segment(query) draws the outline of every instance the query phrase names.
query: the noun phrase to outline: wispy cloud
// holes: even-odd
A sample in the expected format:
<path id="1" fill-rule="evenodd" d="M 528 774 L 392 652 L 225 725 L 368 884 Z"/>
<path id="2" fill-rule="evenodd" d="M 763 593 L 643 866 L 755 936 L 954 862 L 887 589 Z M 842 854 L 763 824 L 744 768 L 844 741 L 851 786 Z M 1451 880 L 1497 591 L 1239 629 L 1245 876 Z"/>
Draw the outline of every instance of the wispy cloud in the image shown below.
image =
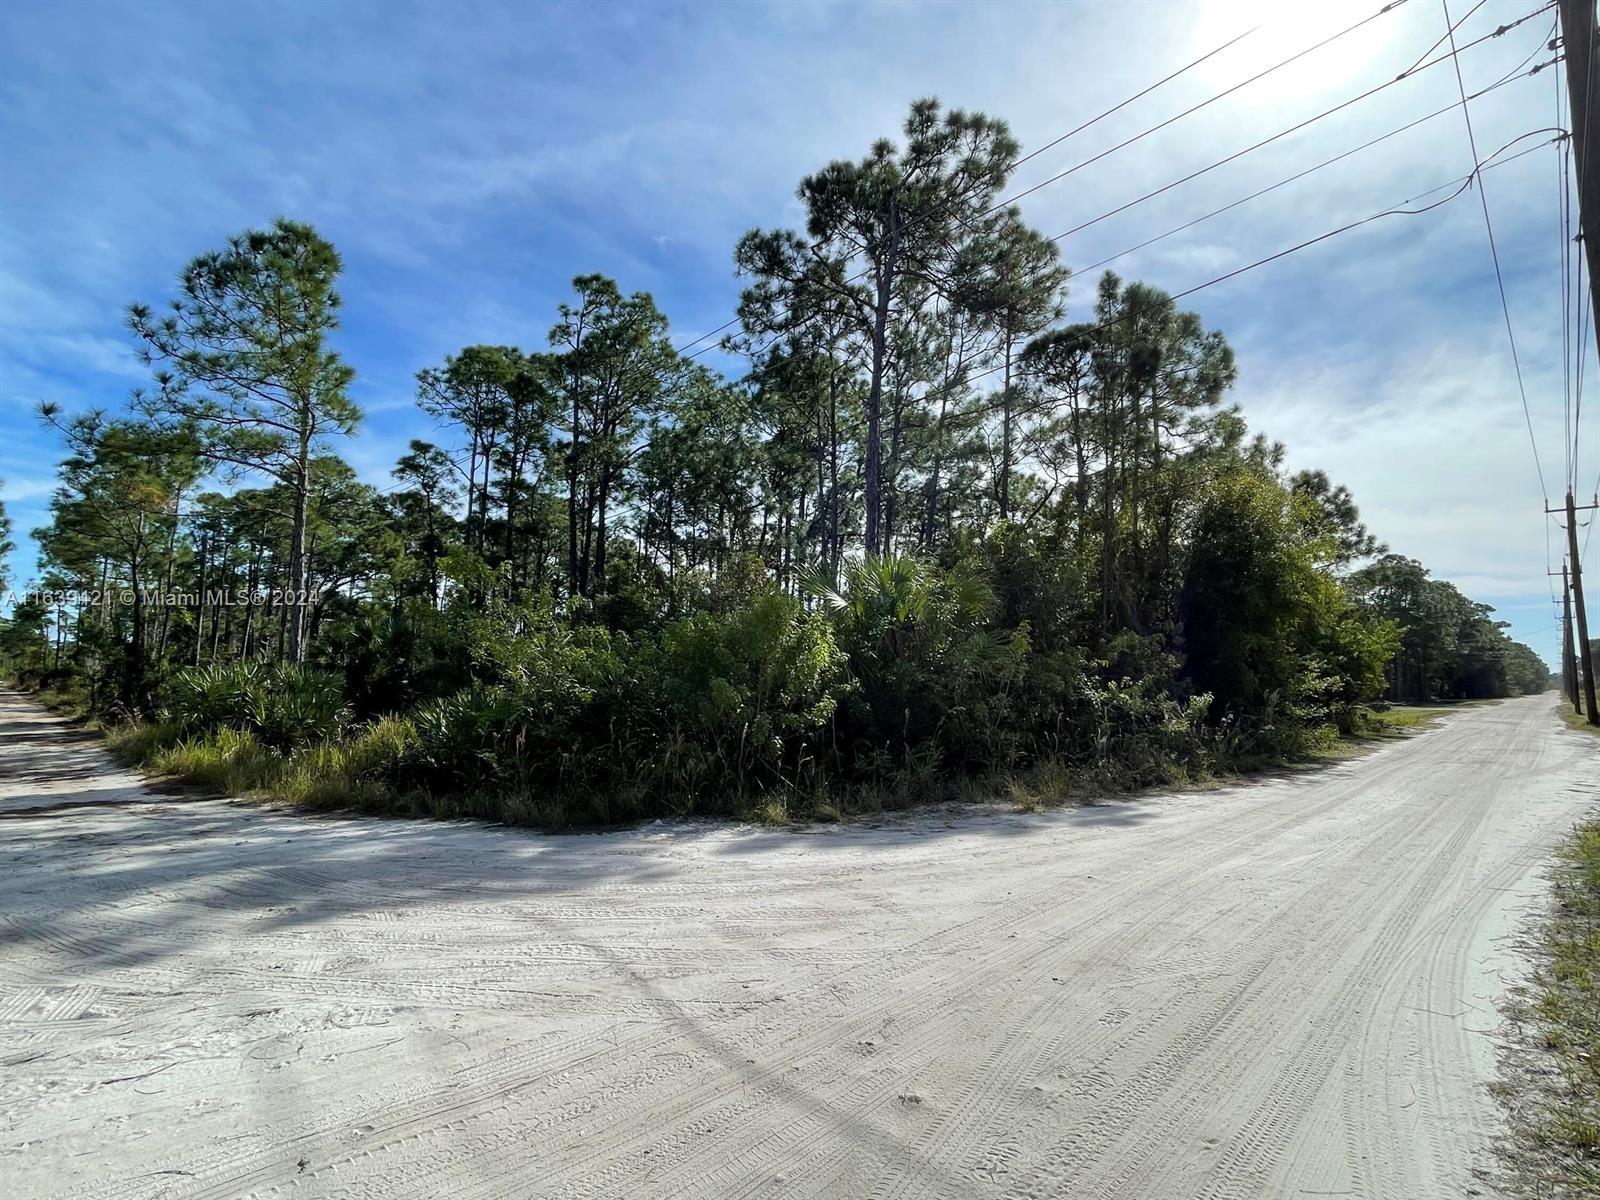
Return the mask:
<path id="1" fill-rule="evenodd" d="M 346 254 L 346 326 L 339 343 L 359 372 L 356 393 L 370 417 L 347 453 L 365 476 L 384 484 L 392 455 L 430 426 L 409 404 L 414 370 L 471 341 L 540 345 L 572 275 L 598 269 L 654 293 L 684 337 L 719 325 L 733 310 L 732 244 L 745 228 L 795 223 L 800 176 L 897 130 L 909 99 L 928 94 L 1007 117 L 1027 148 L 1054 138 L 1241 27 L 1236 5 L 1149 6 L 785 3 L 762 5 L 475 3 L 470 14 L 426 3 L 135 3 L 86 9 L 30 1 L 0 9 L 0 324 L 0 474 L 21 528 L 40 520 L 52 447 L 30 412 L 41 398 L 81 407 L 117 403 L 142 375 L 120 324 L 128 300 L 160 301 L 186 258 L 282 211 L 316 222 Z M 1288 443 L 1294 464 L 1323 466 L 1353 489 L 1379 535 L 1512 614 L 1518 633 L 1552 650 L 1543 614 L 1544 529 L 1474 195 L 1424 217 L 1391 219 L 1198 294 L 1188 302 L 1240 348 L 1241 400 L 1252 423 Z M 1396 76 L 1444 31 L 1437 9 L 1407 4 L 1324 58 L 1312 57 L 1027 197 L 1024 215 L 1052 236 Z M 1459 114 L 1453 113 L 1117 262 L 1117 271 L 1178 291 L 1463 174 L 1470 165 Z M 1061 242 L 1068 265 L 1093 262 L 1455 100 L 1454 74 L 1443 65 Z M 1538 153 L 1486 176 L 1548 476 L 1563 475 L 1553 158 Z M 1286 5 L 1268 30 L 1026 165 L 1019 188 L 1064 171 L 1251 74 L 1371 5 Z M 1472 108 L 1484 152 L 1551 121 L 1555 83 L 1549 74 L 1503 87 Z M 1547 34 L 1543 18 L 1463 55 L 1469 90 L 1516 66 Z M 1466 26 L 1467 40 L 1492 30 L 1507 14 L 1490 5 Z M 1094 280 L 1074 282 L 1072 316 L 1084 315 Z M 1600 466 L 1600 429 L 1591 429 L 1586 474 Z"/>

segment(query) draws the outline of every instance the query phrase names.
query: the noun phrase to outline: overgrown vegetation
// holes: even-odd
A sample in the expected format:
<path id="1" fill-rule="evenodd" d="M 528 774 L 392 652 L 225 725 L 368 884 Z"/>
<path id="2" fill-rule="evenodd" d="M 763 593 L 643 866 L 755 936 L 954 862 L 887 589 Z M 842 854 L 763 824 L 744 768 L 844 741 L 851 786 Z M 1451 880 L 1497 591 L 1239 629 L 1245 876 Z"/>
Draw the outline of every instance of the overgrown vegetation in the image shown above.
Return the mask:
<path id="1" fill-rule="evenodd" d="M 1502 1078 L 1497 1090 L 1507 1115 L 1508 1130 L 1499 1147 L 1505 1169 L 1504 1190 L 1510 1195 L 1559 1200 L 1600 1195 L 1600 971 L 1600 820 L 1580 825 L 1559 849 L 1551 873 L 1551 903 L 1525 944 L 1532 968 L 1527 982 L 1514 990 L 1505 1010 L 1510 1032 L 1501 1056 Z"/>
<path id="2" fill-rule="evenodd" d="M 100 720 L 128 725 L 118 744 L 153 769 L 300 802 L 569 823 L 695 811 L 815 817 L 998 786 L 1027 807 L 1094 785 L 1136 785 L 1306 755 L 1359 728 L 1371 700 L 1506 695 L 1545 687 L 1545 666 L 1453 588 L 1374 543 L 1348 493 L 1318 473 L 1287 474 L 1282 448 L 1250 433 L 1226 397 L 1238 373 L 1228 342 L 1153 286 L 1101 276 L 1086 321 L 1066 322 L 1068 273 L 1052 244 L 993 202 L 1019 152 L 1002 121 L 917 103 L 902 137 L 802 181 L 806 231 L 752 231 L 734 253 L 747 284 L 730 347 L 749 355 L 747 376 L 726 380 L 674 348 L 654 300 L 599 276 L 579 276 L 539 349 L 472 345 L 417 373 L 417 403 L 440 433 L 411 443 L 386 491 L 360 482 L 333 449 L 360 421 L 337 349 L 339 255 L 311 227 L 288 221 L 241 235 L 186 267 L 169 307 L 132 306 L 128 323 L 153 370 L 153 388 L 118 413 L 43 411 L 68 450 L 40 543 L 44 576 L 0 632 L 0 655 L 25 682 L 67 691 Z"/>
<path id="3" fill-rule="evenodd" d="M 1576 709 L 1563 696 L 1557 711 L 1563 722 L 1573 729 L 1600 736 L 1600 727 L 1590 725 L 1582 712 Z"/>
<path id="4" fill-rule="evenodd" d="M 1600 735 L 1600 726 L 1590 724 L 1583 710 L 1584 700 L 1581 666 L 1575 653 L 1569 665 L 1570 672 L 1558 671 L 1552 672 L 1550 686 L 1560 691 L 1561 697 L 1558 712 L 1562 720 L 1570 727 L 1594 735 Z M 1591 639 L 1589 646 L 1594 663 L 1600 663 L 1600 639 Z"/>

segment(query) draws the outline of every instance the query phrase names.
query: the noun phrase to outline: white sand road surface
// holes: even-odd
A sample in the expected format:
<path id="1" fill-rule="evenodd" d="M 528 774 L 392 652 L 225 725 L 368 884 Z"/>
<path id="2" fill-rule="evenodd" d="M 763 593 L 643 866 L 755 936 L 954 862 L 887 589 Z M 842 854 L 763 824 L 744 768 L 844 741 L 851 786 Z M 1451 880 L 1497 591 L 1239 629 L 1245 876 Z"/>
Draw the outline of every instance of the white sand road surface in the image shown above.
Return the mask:
<path id="1" fill-rule="evenodd" d="M 1597 796 L 1600 743 L 1559 726 L 1550 695 L 1458 711 L 1436 729 L 1338 766 L 1238 787 L 1033 815 L 939 810 L 869 825 L 790 832 L 691 824 L 559 837 L 473 824 L 318 818 L 150 792 L 17 695 L 0 697 L 0 1196 L 97 1198 L 865 1197 L 1375 1197 L 1411 1200 L 1493 1193 L 1480 1177 L 1497 1116 L 1486 1092 L 1506 931 L 1537 896 L 1547 850 Z"/>

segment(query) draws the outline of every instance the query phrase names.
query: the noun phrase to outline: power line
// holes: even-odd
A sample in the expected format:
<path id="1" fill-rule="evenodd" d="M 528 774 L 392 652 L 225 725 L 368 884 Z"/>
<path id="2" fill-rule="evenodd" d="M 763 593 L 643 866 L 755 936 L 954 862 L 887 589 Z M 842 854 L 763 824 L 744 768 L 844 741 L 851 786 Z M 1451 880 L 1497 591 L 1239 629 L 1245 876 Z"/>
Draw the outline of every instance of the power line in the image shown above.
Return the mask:
<path id="1" fill-rule="evenodd" d="M 1259 30 L 1261 24 L 1253 26 L 1124 100 L 1018 159 L 1013 168 L 1018 167 L 1096 124 L 1220 53 Z"/>
<path id="2" fill-rule="evenodd" d="M 1443 107 L 1239 199 L 1082 269 L 1079 274 L 1088 273 L 1119 257 L 1150 245 L 1303 178 L 1313 173 L 1461 107 L 1463 102 L 1457 101 Z M 1051 240 L 1059 240 L 1076 233 L 1200 175 L 1300 129 L 1362 98 L 1358 95 L 1355 99 L 1261 141 L 1186 177 L 1082 223 Z M 1524 76 L 1506 78 L 1474 94 L 1470 99 L 1476 99 Z M 1541 71 L 1549 62 L 1536 69 Z"/>
<path id="3" fill-rule="evenodd" d="M 1162 121 L 1044 180 L 993 204 L 980 215 L 991 215 L 1179 121 L 1354 32 L 1382 16 L 1402 6 L 1408 0 L 1391 0 L 1384 7 L 1310 46 Z M 1138 94 L 1143 95 L 1252 33 L 1258 26 L 1250 29 Z M 1135 95 L 1108 110 L 1048 145 L 1053 146 L 1115 112 L 1139 96 Z M 737 316 L 686 344 L 684 350 L 738 323 Z M 846 283 L 858 282 L 872 273 L 868 268 L 850 277 Z M 708 345 L 688 356 L 693 358 L 709 351 L 715 345 Z M 1520 20 L 1488 36 L 1493 37 L 1521 23 Z M 1529 16 L 1548 9 L 1548 5 Z M 1041 153 L 1046 147 L 1042 147 L 1033 154 Z"/>
<path id="4" fill-rule="evenodd" d="M 1422 215 L 1442 207 L 1465 192 L 1505 149 L 1528 137 L 1547 130 L 1537 130 L 1520 135 L 1508 142 L 1466 176 L 1457 181 L 1454 192 L 1440 200 L 1417 209 L 1404 207 L 1422 197 L 1452 185 L 1445 184 L 1369 216 L 1344 224 L 1179 292 L 1170 294 L 1168 298 L 1173 303 L 1325 241 L 1391 216 L 1411 216 Z M 1137 314 L 1125 314 L 1088 328 L 1087 333 L 1092 334 L 1102 332 Z M 1000 363 L 958 381 L 962 387 L 1004 369 Z M 923 401 L 938 395 L 949 388 L 935 388 L 923 394 Z M 992 406 L 971 415 L 982 415 L 995 410 Z"/>
<path id="5" fill-rule="evenodd" d="M 1547 145 L 1561 143 L 1567 140 L 1571 135 L 1567 130 L 1554 127 L 1548 127 L 1531 131 L 1513 140 L 1516 141 L 1541 133 L 1551 133 L 1555 135 L 1546 142 L 1526 149 L 1502 159 L 1492 154 L 1479 169 L 1484 172 L 1508 165 L 1528 155 L 1536 153 Z M 1421 199 L 1436 192 L 1452 187 L 1472 177 L 1472 172 L 1466 175 L 1412 197 L 1412 200 Z"/>
<path id="6" fill-rule="evenodd" d="M 1407 0 L 1392 0 L 1381 9 L 1309 47 L 1169 118 L 1087 159 L 1080 162 L 997 204 L 991 212 L 1015 202 L 1080 170 L 1144 138 L 1149 136 L 1239 90 L 1352 33 L 1402 5 Z M 1393 83 L 1404 77 L 1408 72 L 1388 82 Z"/>
<path id="7" fill-rule="evenodd" d="M 1391 208 L 1329 231 L 1314 238 L 1305 241 L 1273 254 L 1230 272 L 1207 281 L 1170 297 L 1170 299 L 1174 301 L 1185 298 L 1198 292 L 1215 285 L 1226 281 L 1246 272 L 1275 261 L 1313 245 L 1364 225 L 1388 216 L 1397 215 L 1419 215 L 1426 212 L 1431 211 L 1452 199 L 1459 194 L 1459 190 L 1465 190 L 1465 186 L 1471 183 L 1472 180 L 1479 171 L 1489 164 L 1479 164 L 1475 169 L 1473 173 L 1468 175 L 1460 188 L 1455 194 L 1436 204 L 1429 205 L 1421 209 L 1412 211 L 1401 208 Z M 1012 197 L 1011 200 L 1003 201 L 1002 204 L 1007 204 L 1020 197 L 1047 185 L 1052 182 L 1088 165 L 1089 161 L 1094 161 L 1104 157 L 1108 154 L 1146 136 L 1161 128 L 1167 127 L 1174 122 L 1204 107 L 1208 104 L 1247 85 L 1281 67 L 1293 62 L 1302 57 L 1359 28 L 1380 16 L 1398 7 L 1406 1 L 1404 0 L 1393 0 L 1393 2 L 1372 15 L 1337 33 L 1311 47 L 1296 54 L 1271 68 L 1256 75 L 1214 96 L 1198 105 L 1194 106 L 1187 110 L 1163 122 L 1124 142 L 1097 156 L 1092 160 L 1088 160 L 1073 167 L 1050 180 L 1043 181 L 1042 183 L 1031 188 L 1027 192 L 1021 193 L 1016 197 Z M 1462 50 L 1468 49 L 1492 38 L 1500 36 L 1509 30 L 1518 26 L 1543 12 L 1548 10 L 1549 5 L 1545 5 L 1544 7 L 1522 17 L 1515 21 L 1502 26 L 1493 32 L 1477 39 L 1470 43 L 1457 49 L 1453 49 L 1451 55 L 1443 56 L 1425 63 L 1423 65 L 1412 68 L 1391 80 L 1356 97 L 1342 105 L 1336 107 L 1295 127 L 1295 129 L 1302 128 L 1306 125 L 1325 116 L 1329 115 L 1341 108 L 1345 107 L 1362 99 L 1397 82 L 1401 79 L 1432 66 L 1444 60 L 1445 57 L 1453 57 Z M 951 390 L 952 386 L 959 386 L 964 387 L 970 385 L 970 383 L 978 379 L 984 378 L 995 373 L 1004 367 L 997 365 L 970 376 L 966 376 L 959 380 L 952 381 L 951 386 L 940 388 L 934 389 L 924 394 L 923 399 L 928 399 L 941 394 L 946 391 Z M 698 341 L 710 336 L 737 323 L 739 319 L 737 316 L 725 323 L 716 330 L 711 331 L 700 338 L 694 340 Z M 782 339 L 782 335 L 778 335 L 755 352 L 758 355 L 765 352 Z M 692 354 L 680 354 L 681 357 L 687 360 L 692 359 L 712 348 L 708 346 Z M 1172 78 L 1202 61 L 1211 55 L 1207 55 L 1183 68 L 1166 79 Z M 1252 31 L 1246 31 L 1246 34 L 1241 34 L 1231 42 L 1225 44 L 1210 53 L 1214 54 L 1219 52 L 1246 35 Z M 1295 130 L 1293 128 L 1266 140 L 1270 142 Z M 1461 107 L 1465 100 L 1463 96 L 1463 101 L 1459 103 L 1448 106 L 1439 112 L 1449 111 L 1450 108 Z M 1503 79 L 1498 83 L 1490 87 L 1492 88 L 1484 89 L 1485 93 L 1502 84 L 1511 81 L 1508 79 Z M 1050 240 L 1058 241 L 1076 230 L 1070 230 Z M 1239 153 L 1230 157 L 1229 161 L 1249 151 L 1240 151 Z M 1165 80 L 1165 79 L 1150 87 L 1146 89 L 1144 94 L 1151 90 Z M 1117 109 L 1113 108 L 1100 115 L 1105 116 Z M 1105 324 L 1099 328 L 1107 327 L 1111 324 L 1115 324 L 1116 320 Z M 1428 118 L 1423 118 L 1423 120 L 1429 119 L 1440 114 L 1430 114 Z M 1353 153 L 1356 151 L 1350 151 L 1345 154 L 1337 157 L 1347 157 L 1349 153 Z M 1535 73 L 1542 68 L 1542 66 L 1529 73 Z M 1092 124 L 1094 122 L 1089 122 L 1082 128 L 1086 128 L 1088 124 Z M 645 445 L 649 445 L 649 440 L 646 439 Z M 1396 130 L 1395 134 L 1404 130 Z M 695 343 L 691 342 L 685 345 L 692 345 Z M 1129 102 L 1124 100 L 1123 105 Z M 1550 64 L 1542 64 L 1547 67 Z M 1241 201 L 1230 207 L 1243 202 Z M 1329 165 L 1326 163 L 1318 165 Z M 1101 119 L 1098 116 L 1095 120 Z M 1357 147 L 1358 150 L 1364 147 Z M 1337 159 L 1328 161 L 1337 161 Z M 1254 197 L 1246 197 L 1249 199 Z M 1480 95 L 1484 93 L 1477 93 Z"/>
<path id="8" fill-rule="evenodd" d="M 1416 61 L 1408 71 L 1415 70 L 1417 66 L 1442 45 L 1448 37 L 1448 33 L 1439 37 Z M 1452 30 L 1458 29 L 1463 25 L 1483 6 L 1486 0 L 1480 0 L 1461 18 L 1453 25 Z"/>
<path id="9" fill-rule="evenodd" d="M 1539 44 L 1535 45 L 1519 64 L 1501 77 L 1500 83 L 1519 74 L 1543 48 L 1554 52 L 1557 47 L 1556 40 L 1553 36 L 1559 20 L 1553 20 L 1551 28 Z M 1494 36 L 1498 36 L 1498 32 Z"/>
<path id="10" fill-rule="evenodd" d="M 1478 189 L 1497 285 L 1521 401 L 1532 451 L 1544 501 L 1548 508 L 1548 490 L 1544 477 L 1525 389 L 1492 223 L 1485 190 L 1480 179 Z M 1448 8 L 1448 0 L 1441 0 L 1451 48 L 1451 57 L 1461 99 L 1461 107 L 1474 164 L 1474 175 L 1478 174 L 1480 167 L 1468 100 Z"/>
<path id="11" fill-rule="evenodd" d="M 1544 129 L 1536 130 L 1520 135 L 1508 142 L 1482 162 L 1475 162 L 1475 168 L 1465 176 L 1451 182 L 1437 186 L 1401 202 L 1401 205 L 1391 208 L 1329 231 L 1316 237 L 1300 243 L 1213 279 L 1182 292 L 1173 295 L 1169 298 L 1174 301 L 1178 300 L 1259 267 L 1334 237 L 1385 217 L 1395 215 L 1418 215 L 1431 211 L 1452 199 L 1462 191 L 1466 189 L 1481 172 L 1496 165 L 1505 165 L 1515 159 L 1539 149 L 1539 147 L 1533 147 L 1528 150 L 1513 156 L 1503 162 L 1495 162 L 1504 151 L 1516 143 L 1539 133 L 1551 132 L 1564 136 L 1564 131 L 1552 127 Z M 955 381 L 950 385 L 932 390 L 924 394 L 924 400 L 940 395 L 949 390 L 955 385 L 966 386 L 975 381 L 994 374 L 1003 369 L 1003 364 L 1000 364 Z M 1427 120 L 1456 108 L 1462 108 L 1464 112 L 1467 100 L 1477 98 L 1511 82 L 1513 77 L 1502 77 L 1502 79 L 1470 97 L 1463 95 L 1462 99 L 1431 114 L 1420 120 Z M 1414 211 L 1405 210 L 1404 205 L 1408 205 L 1431 194 L 1452 186 L 1457 188 L 1456 192 L 1439 202 Z M 1502 26 L 1495 31 L 1478 39 L 1472 43 L 1459 49 L 1464 50 L 1491 38 L 1499 36 L 1506 31 L 1519 25 L 1537 15 L 1546 9 L 1540 9 L 1528 14 L 1514 22 Z M 753 353 L 758 356 L 770 349 L 783 339 L 783 334 L 777 334 L 764 345 Z M 1095 223 L 1091 221 L 1049 239 L 1053 241 L 1059 241 L 1089 224 Z M 1548 62 L 1538 65 L 1526 74 L 1531 76 L 1554 64 L 1558 59 L 1553 59 Z M 1425 65 L 1430 66 L 1452 57 L 1461 51 L 1453 51 L 1452 54 L 1444 55 Z M 1227 210 L 1225 208 L 1209 214 L 1205 217 L 1199 218 L 1189 224 L 1195 224 L 1219 212 Z M 1384 137 L 1392 136 L 1396 133 L 1404 132 L 1409 126 L 1393 131 Z M 1253 198 L 1252 196 L 1225 207 L 1230 208 Z M 1356 149 L 1338 157 L 1345 157 L 1365 147 L 1357 147 Z M 970 415 L 980 416 L 993 409 L 987 409 Z M 1401 75 L 1390 81 L 1389 85 L 1405 76 Z M 1090 332 L 1095 332 L 1106 326 L 1096 326 Z M 1174 230 L 1160 236 L 1165 237 L 1178 230 Z M 1120 252 L 1115 258 L 1132 250 Z M 1536 445 L 1535 452 L 1536 464 L 1538 459 Z M 1285 180 L 1274 186 L 1281 186 L 1281 183 L 1290 181 Z M 1531 422 L 1530 423 L 1530 438 L 1532 437 Z M 1318 166 L 1324 166 L 1329 164 L 1324 162 Z M 1378 138 L 1373 141 L 1380 141 L 1384 138 Z M 1275 140 L 1280 134 L 1269 140 Z M 1419 123 L 1413 121 L 1412 126 Z M 1269 188 L 1262 191 L 1268 191 L 1273 189 Z M 1543 478 L 1541 469 L 1541 484 Z M 1370 91 L 1362 95 L 1371 94 Z M 1361 99 L 1358 95 L 1355 99 Z M 1330 113 L 1337 110 L 1329 110 Z M 1320 118 L 1312 118 L 1313 121 Z M 1338 161 L 1335 159 L 1328 162 Z M 1150 240 L 1161 240 L 1158 238 Z"/>
<path id="12" fill-rule="evenodd" d="M 1233 46 L 1260 29 L 1261 25 L 1257 24 L 1224 42 L 1101 112 L 1018 159 L 1012 166 L 1012 170 L 1081 133 Z M 677 353 L 681 355 L 690 348 L 737 324 L 740 318 L 736 315 L 724 323 L 677 348 Z M 689 357 L 694 357 L 714 347 L 709 346 Z"/>
<path id="13" fill-rule="evenodd" d="M 1056 242 L 1217 168 L 1309 126 L 1439 63 L 1452 58 L 1452 54 L 1445 54 L 1414 67 L 1339 104 L 1190 174 L 1089 220 L 1047 240 Z M 1119 144 L 985 210 L 991 213 L 1010 203 L 1061 179 L 1117 150 L 1154 132 L 1265 75 L 1351 32 L 1404 2 L 1396 2 L 1243 82 Z M 1513 21 L 1509 22 L 1461 47 L 1463 51 L 1503 35 L 1548 10 L 1551 5 L 1547 4 Z M 1508 75 L 1476 95 L 1483 95 L 1511 81 L 1513 77 Z M 870 268 L 851 277 L 846 283 L 856 282 L 870 274 Z M 1464 101 L 1459 101 L 1439 111 L 1442 112 L 1461 106 Z M 1546 63 L 1528 73 L 1534 74 L 1551 64 Z M 689 357 L 704 353 L 709 346 Z"/>
<path id="14" fill-rule="evenodd" d="M 1562 358 L 1564 430 L 1563 447 L 1568 456 L 1567 477 L 1569 486 L 1576 485 L 1576 444 L 1567 440 L 1572 434 L 1572 304 L 1570 182 L 1567 169 L 1568 146 L 1557 145 L 1557 160 L 1559 263 L 1562 316 Z M 1556 124 L 1563 124 L 1563 84 L 1558 75 L 1556 79 Z"/>
<path id="15" fill-rule="evenodd" d="M 1153 237 L 1117 252 L 1079 270 L 1076 274 L 1085 275 L 1118 259 L 1166 239 L 1305 177 L 1371 146 L 1388 139 L 1460 106 L 1458 102 L 1453 104 L 1336 156 L 1258 190 Z M 1484 165 L 1486 170 L 1504 166 L 1542 148 L 1535 146 L 1504 159 Z M 1459 184 L 1465 177 L 1459 177 L 1413 199 Z M 1565 140 L 1564 131 L 1562 137 L 1553 140 L 1558 141 Z"/>
<path id="16" fill-rule="evenodd" d="M 1168 298 L 1173 303 L 1310 247 L 1390 216 L 1417 216 L 1436 210 L 1459 196 L 1505 149 L 1530 136 L 1548 130 L 1536 130 L 1520 135 L 1508 142 L 1457 183 L 1456 190 L 1441 200 L 1415 210 L 1404 207 L 1419 198 L 1452 185 L 1445 184 L 1369 216 L 1347 223 L 1179 292 L 1170 294 Z M 919 399 L 923 403 L 949 392 L 969 387 L 973 383 L 1003 370 L 1005 364 L 998 364 L 923 392 Z M 1139 314 L 1127 313 L 1090 327 L 1086 332 L 1090 334 L 1102 332 Z M 965 414 L 966 417 L 982 417 L 998 410 L 999 404 L 991 404 Z M 783 339 L 779 334 L 754 353 L 760 355 Z M 650 438 L 643 445 L 648 447 Z"/>

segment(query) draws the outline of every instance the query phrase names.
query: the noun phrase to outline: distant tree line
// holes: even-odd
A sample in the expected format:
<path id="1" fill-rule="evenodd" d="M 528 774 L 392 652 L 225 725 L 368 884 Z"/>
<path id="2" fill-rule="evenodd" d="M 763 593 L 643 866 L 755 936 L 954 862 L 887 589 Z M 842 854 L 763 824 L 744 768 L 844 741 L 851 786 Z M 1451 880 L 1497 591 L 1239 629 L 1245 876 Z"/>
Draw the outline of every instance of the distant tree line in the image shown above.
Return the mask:
<path id="1" fill-rule="evenodd" d="M 1402 636 L 1385 672 L 1387 697 L 1394 700 L 1424 702 L 1434 699 L 1477 699 L 1543 691 L 1548 687 L 1549 667 L 1534 650 L 1505 636 L 1506 623 L 1492 619 L 1492 607 L 1469 600 L 1447 581 L 1431 579 L 1422 564 L 1395 554 L 1384 554 L 1351 575 L 1348 583 L 1367 609 L 1393 623 Z"/>
<path id="2" fill-rule="evenodd" d="M 586 274 L 529 347 L 471 345 L 417 372 L 415 398 L 437 432 L 411 443 L 385 489 L 360 481 L 335 450 L 361 421 L 337 350 L 339 254 L 308 225 L 281 219 L 190 262 L 166 306 L 132 305 L 128 322 L 153 383 L 116 410 L 42 411 L 67 448 L 40 543 L 44 575 L 0 633 L 0 651 L 26 679 L 72 690 L 92 711 L 146 722 L 142 752 L 168 768 L 316 800 L 476 810 L 547 822 L 765 805 L 810 812 L 858 797 L 912 796 L 998 773 L 1093 767 L 1138 782 L 1303 751 L 1358 724 L 1368 702 L 1505 695 L 1544 689 L 1547 669 L 1480 606 L 1370 537 L 1348 492 L 1317 472 L 1286 473 L 1282 448 L 1250 433 L 1227 397 L 1238 372 L 1229 343 L 1157 288 L 1103 274 L 1084 320 L 1067 322 L 1068 275 L 1055 246 L 995 200 L 1019 154 L 1004 122 L 925 101 L 913 105 L 901 138 L 808 176 L 798 188 L 807 228 L 747 233 L 733 255 L 745 285 L 731 346 L 749 356 L 744 378 L 727 379 L 673 348 L 666 317 L 647 294 Z"/>

